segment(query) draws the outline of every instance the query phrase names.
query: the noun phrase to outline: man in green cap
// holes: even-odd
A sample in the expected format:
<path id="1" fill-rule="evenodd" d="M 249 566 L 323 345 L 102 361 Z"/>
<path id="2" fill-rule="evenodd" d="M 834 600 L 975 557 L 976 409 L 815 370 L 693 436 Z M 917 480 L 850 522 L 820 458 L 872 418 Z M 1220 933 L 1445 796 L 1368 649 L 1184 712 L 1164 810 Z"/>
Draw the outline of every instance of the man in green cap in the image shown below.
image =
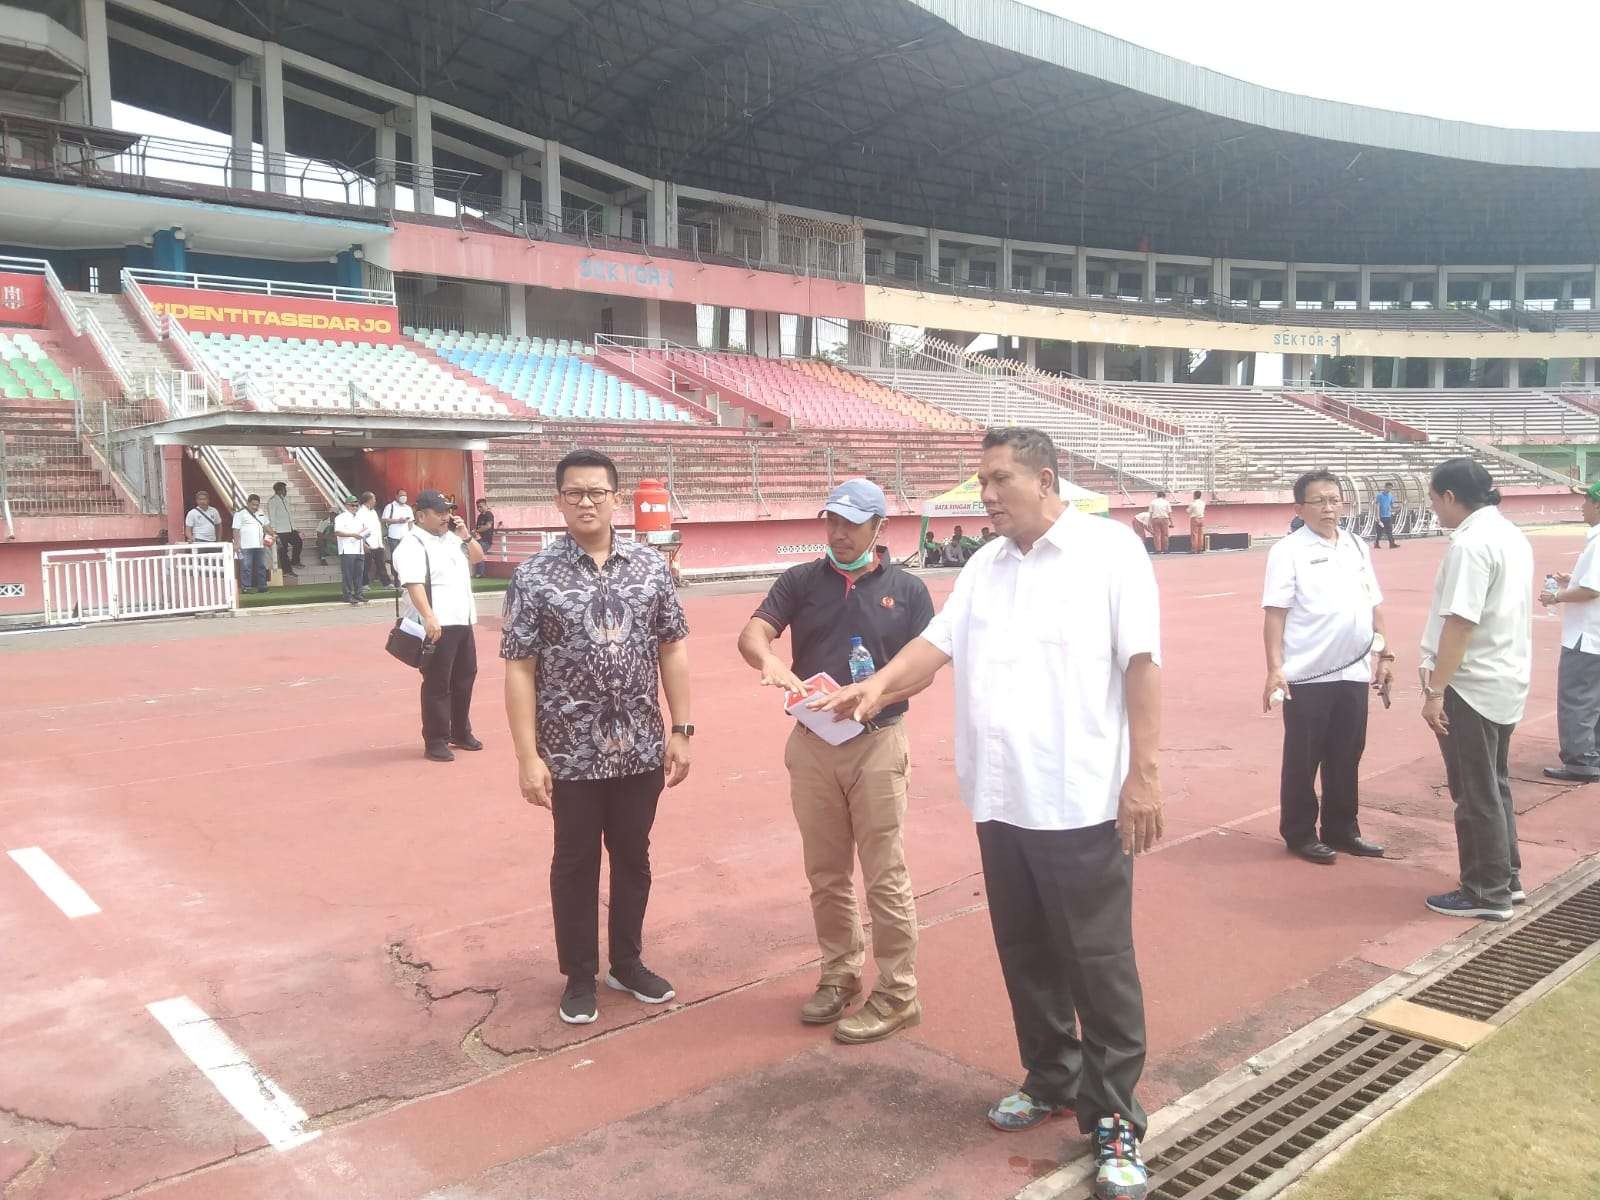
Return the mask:
<path id="1" fill-rule="evenodd" d="M 1572 489 L 1583 497 L 1581 515 L 1588 528 L 1585 545 L 1571 573 L 1551 573 L 1540 601 L 1550 608 L 1561 606 L 1562 631 L 1558 678 L 1558 726 L 1561 766 L 1543 768 L 1547 778 L 1577 782 L 1600 780 L 1600 750 L 1597 746 L 1597 734 L 1600 730 L 1600 553 L 1596 550 L 1600 532 L 1600 481 L 1586 488 Z"/>

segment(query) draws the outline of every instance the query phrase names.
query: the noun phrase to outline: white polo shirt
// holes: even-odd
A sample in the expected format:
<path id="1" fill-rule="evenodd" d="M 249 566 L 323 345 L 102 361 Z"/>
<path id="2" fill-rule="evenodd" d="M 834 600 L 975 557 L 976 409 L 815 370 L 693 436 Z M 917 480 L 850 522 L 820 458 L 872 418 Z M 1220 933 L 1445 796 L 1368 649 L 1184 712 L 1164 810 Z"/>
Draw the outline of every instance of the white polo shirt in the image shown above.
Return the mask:
<path id="1" fill-rule="evenodd" d="M 1600 599 L 1577 603 L 1567 603 L 1560 606 L 1562 625 L 1562 647 L 1600 655 Z M 1581 587 L 1600 592 L 1600 554 L 1597 550 L 1597 539 L 1600 535 L 1600 525 L 1588 527 L 1585 545 L 1571 573 L 1570 586 Z"/>
<path id="2" fill-rule="evenodd" d="M 264 513 L 253 513 L 245 506 L 234 513 L 233 528 L 239 534 L 239 550 L 251 550 L 264 548 L 264 537 L 267 521 Z"/>
<path id="3" fill-rule="evenodd" d="M 220 513 L 213 505 L 203 509 L 192 507 L 188 512 L 185 519 L 185 526 L 190 532 L 194 542 L 209 543 L 217 541 L 221 523 Z"/>
<path id="4" fill-rule="evenodd" d="M 366 526 L 358 511 L 354 512 L 346 509 L 337 514 L 334 523 L 334 532 L 337 536 L 338 552 L 342 555 L 359 555 L 365 552 Z"/>
<path id="5" fill-rule="evenodd" d="M 361 519 L 365 533 L 365 541 L 367 548 L 374 550 L 383 549 L 382 527 L 376 510 L 363 505 L 358 507 L 358 514 Z"/>
<path id="6" fill-rule="evenodd" d="M 1149 512 L 1152 519 L 1170 519 L 1171 513 L 1171 501 L 1164 497 L 1156 497 L 1150 503 Z"/>
<path id="7" fill-rule="evenodd" d="M 998 538 L 974 553 L 948 601 L 921 636 L 954 661 L 956 694 L 956 763 L 961 794 L 975 821 L 998 821 L 1028 829 L 1073 829 L 1115 820 L 1130 755 L 1124 674 L 1133 656 L 1149 652 L 1159 664 L 1159 600 L 1150 560 L 1139 539 L 1120 523 L 1068 509 L 1025 556 L 1010 538 Z"/>
<path id="8" fill-rule="evenodd" d="M 1437 573 L 1432 603 L 1422 640 L 1422 666 L 1430 670 L 1437 666 L 1437 652 L 1445 617 L 1455 614 L 1475 623 L 1461 664 L 1449 686 L 1487 721 L 1512 726 L 1522 719 L 1531 680 L 1531 611 L 1534 583 L 1533 551 L 1527 537 L 1491 504 L 1472 512 L 1451 534 L 1451 543 Z"/>
<path id="9" fill-rule="evenodd" d="M 392 539 L 404 538 L 410 530 L 414 514 L 411 506 L 397 501 L 391 501 L 383 510 L 383 519 L 387 524 L 387 535 Z"/>
<path id="10" fill-rule="evenodd" d="M 476 623 L 476 608 L 472 596 L 470 570 L 463 540 L 452 532 L 434 535 L 417 526 L 392 551 L 392 562 L 401 585 L 424 584 L 431 574 L 431 607 L 442 626 L 471 625 Z M 403 603 L 406 615 L 421 620 L 417 611 L 407 594 Z"/>
<path id="11" fill-rule="evenodd" d="M 1373 609 L 1383 602 L 1366 543 L 1344 530 L 1337 530 L 1334 540 L 1324 540 L 1307 524 L 1273 544 L 1268 556 L 1261 606 L 1288 610 L 1284 629 L 1283 672 L 1291 687 L 1298 682 L 1370 682 L 1372 674 L 1369 658 L 1362 653 L 1373 642 Z"/>
<path id="12" fill-rule="evenodd" d="M 1206 507 L 1206 502 L 1202 499 L 1196 499 L 1191 501 L 1187 508 L 1187 513 L 1190 518 L 1203 520 L 1205 515 Z"/>

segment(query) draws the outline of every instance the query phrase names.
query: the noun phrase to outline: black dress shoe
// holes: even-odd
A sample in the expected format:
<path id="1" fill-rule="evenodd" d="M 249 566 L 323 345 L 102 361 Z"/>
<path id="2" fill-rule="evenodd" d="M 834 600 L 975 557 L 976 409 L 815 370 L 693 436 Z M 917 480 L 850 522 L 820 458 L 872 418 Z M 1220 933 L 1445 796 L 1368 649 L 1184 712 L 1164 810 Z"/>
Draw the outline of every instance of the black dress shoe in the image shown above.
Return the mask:
<path id="1" fill-rule="evenodd" d="M 483 749 L 483 743 L 470 733 L 461 737 L 452 737 L 449 742 L 453 747 L 469 751 L 479 751 Z"/>
<path id="2" fill-rule="evenodd" d="M 1289 846 L 1290 852 L 1308 861 L 1318 865 L 1334 865 L 1337 860 L 1337 855 L 1334 849 L 1320 841 L 1312 841 L 1296 846 Z"/>
<path id="3" fill-rule="evenodd" d="M 1355 856 L 1379 858 L 1384 857 L 1385 851 L 1384 847 L 1358 836 L 1348 840 L 1328 840 L 1325 844 L 1334 850 Z"/>
<path id="4" fill-rule="evenodd" d="M 1552 779 L 1580 783 L 1590 783 L 1600 780 L 1600 775 L 1587 774 L 1565 766 L 1543 768 L 1543 775 Z"/>
<path id="5" fill-rule="evenodd" d="M 446 740 L 442 739 L 436 739 L 425 742 L 425 757 L 433 761 L 448 762 L 454 761 L 455 757 Z"/>

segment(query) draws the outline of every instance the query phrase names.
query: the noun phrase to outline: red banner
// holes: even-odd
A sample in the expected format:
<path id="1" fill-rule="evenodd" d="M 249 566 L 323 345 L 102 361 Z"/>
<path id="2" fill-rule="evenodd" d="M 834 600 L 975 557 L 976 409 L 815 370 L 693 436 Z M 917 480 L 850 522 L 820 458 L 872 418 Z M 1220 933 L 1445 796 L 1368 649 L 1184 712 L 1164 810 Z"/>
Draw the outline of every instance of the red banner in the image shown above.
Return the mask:
<path id="1" fill-rule="evenodd" d="M 0 325 L 20 325 L 41 328 L 48 324 L 47 296 L 46 282 L 43 275 L 0 272 Z"/>
<path id="2" fill-rule="evenodd" d="M 397 307 L 293 297 L 192 289 L 140 284 L 156 311 L 179 321 L 185 329 L 194 332 L 258 335 L 269 337 L 365 342 L 396 342 L 401 340 L 399 313 Z"/>

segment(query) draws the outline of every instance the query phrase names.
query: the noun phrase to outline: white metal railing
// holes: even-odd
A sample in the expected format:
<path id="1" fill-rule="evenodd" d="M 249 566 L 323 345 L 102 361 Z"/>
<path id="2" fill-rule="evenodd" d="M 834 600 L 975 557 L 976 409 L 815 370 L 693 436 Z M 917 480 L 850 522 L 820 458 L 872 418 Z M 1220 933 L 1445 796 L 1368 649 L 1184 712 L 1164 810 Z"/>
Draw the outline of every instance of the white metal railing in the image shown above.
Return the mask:
<path id="1" fill-rule="evenodd" d="M 145 293 L 129 270 L 125 268 L 121 273 L 122 292 L 132 305 L 137 316 L 151 336 L 157 340 L 165 339 L 167 332 L 167 322 L 165 317 L 157 312 Z"/>
<path id="2" fill-rule="evenodd" d="M 92 311 L 83 311 L 80 317 L 80 332 L 88 336 L 104 363 L 125 390 L 133 391 L 134 383 L 121 354 Z"/>
<path id="3" fill-rule="evenodd" d="M 290 446 L 287 451 L 301 467 L 331 509 L 342 510 L 345 497 L 355 494 L 341 479 L 317 449 L 310 447 L 300 447 Z"/>
<path id="4" fill-rule="evenodd" d="M 735 389 L 759 404 L 761 395 L 772 390 L 772 385 L 739 368 L 730 358 L 735 353 L 714 355 L 661 338 L 637 337 L 619 335 L 597 335 L 594 342 L 597 350 L 603 348 L 630 355 L 630 364 L 656 362 L 669 371 L 675 366 L 689 369 L 716 384 Z M 678 378 L 674 371 L 669 378 Z"/>
<path id="5" fill-rule="evenodd" d="M 206 360 L 188 333 L 178 321 L 169 319 L 167 323 L 168 337 L 179 356 L 201 380 L 208 407 L 219 409 L 227 407 L 225 387 L 221 378 Z"/>
<path id="6" fill-rule="evenodd" d="M 231 543 L 195 543 L 188 544 L 49 551 L 41 553 L 42 597 L 46 625 L 60 625 L 233 610 L 237 598 Z"/>
<path id="7" fill-rule="evenodd" d="M 219 495 L 223 496 L 232 510 L 237 511 L 245 507 L 246 493 L 226 461 L 213 446 L 198 446 L 196 450 L 196 457 Z"/>
<path id="8" fill-rule="evenodd" d="M 209 289 L 258 295 L 394 306 L 396 302 L 393 291 L 219 275 L 135 268 L 126 270 L 124 274 L 146 284 L 198 290 Z"/>
<path id="9" fill-rule="evenodd" d="M 500 528 L 496 528 L 494 544 L 490 553 L 486 556 L 490 561 L 505 562 L 519 562 L 541 552 L 567 533 L 565 529 Z M 617 540 L 630 543 L 637 541 L 637 531 L 632 527 L 613 527 L 613 532 Z"/>

